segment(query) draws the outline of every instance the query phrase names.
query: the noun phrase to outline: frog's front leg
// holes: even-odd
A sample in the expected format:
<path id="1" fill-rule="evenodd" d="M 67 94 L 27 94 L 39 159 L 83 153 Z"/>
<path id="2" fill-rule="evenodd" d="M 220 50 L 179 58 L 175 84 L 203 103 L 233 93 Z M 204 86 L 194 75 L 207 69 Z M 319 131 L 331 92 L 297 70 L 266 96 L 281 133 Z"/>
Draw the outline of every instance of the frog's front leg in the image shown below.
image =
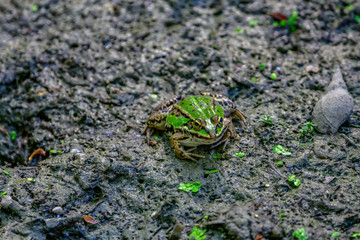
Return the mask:
<path id="1" fill-rule="evenodd" d="M 173 134 L 170 139 L 171 143 L 171 145 L 174 149 L 176 156 L 182 159 L 188 159 L 196 162 L 198 161 L 194 158 L 204 158 L 204 156 L 188 152 L 181 148 L 179 140 L 186 139 L 188 136 L 182 133 L 178 132 Z"/>

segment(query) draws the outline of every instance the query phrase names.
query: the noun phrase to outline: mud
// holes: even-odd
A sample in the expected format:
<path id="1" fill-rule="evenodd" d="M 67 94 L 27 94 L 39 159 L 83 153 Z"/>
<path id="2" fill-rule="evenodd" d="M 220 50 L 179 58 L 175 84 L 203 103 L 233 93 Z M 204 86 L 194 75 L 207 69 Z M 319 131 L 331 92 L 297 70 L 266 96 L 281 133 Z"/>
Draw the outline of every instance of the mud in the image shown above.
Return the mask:
<path id="1" fill-rule="evenodd" d="M 308 239 L 329 239 L 332 233 L 340 232 L 340 239 L 348 239 L 360 230 L 359 206 L 360 116 L 359 100 L 360 6 L 357 1 L 160 1 L 94 1 L 90 0 L 68 1 L 45 0 L 37 1 L 4 0 L 0 2 L 0 126 L 9 133 L 0 132 L 0 234 L 2 239 L 168 239 L 176 225 L 181 230 L 180 239 L 186 240 L 195 225 L 206 230 L 207 239 L 254 239 L 260 234 L 265 239 L 291 239 L 294 231 L 305 227 Z M 151 109 L 161 101 L 178 94 L 194 94 L 200 91 L 211 91 L 229 96 L 247 117 L 249 126 L 236 125 L 238 137 L 222 152 L 222 146 L 215 149 L 199 148 L 198 152 L 207 156 L 197 163 L 181 160 L 175 156 L 166 133 L 157 133 L 157 145 L 148 147 L 141 132 Z M 310 120 L 311 112 L 330 82 L 336 65 L 340 66 L 347 87 L 354 100 L 353 114 L 336 134 L 329 135 L 312 132 L 300 137 L 301 127 Z M 289 17 L 295 9 L 299 19 L 294 23 L 295 31 L 289 26 L 274 26 L 270 12 L 280 12 Z M 179 191 L 178 185 L 199 180 L 202 186 L 197 193 Z M 29 162 L 28 157 L 39 147 L 47 151 L 46 158 L 39 155 Z M 271 151 L 275 145 L 282 145 L 291 155 L 280 155 Z M 287 181 L 293 173 L 302 184 L 298 188 Z M 86 223 L 83 219 L 87 214 L 100 221 L 95 225 Z M 271 116 L 272 125 L 260 120 L 266 115 Z M 244 157 L 234 156 L 243 151 Z M 215 169 L 219 172 L 206 174 Z"/>

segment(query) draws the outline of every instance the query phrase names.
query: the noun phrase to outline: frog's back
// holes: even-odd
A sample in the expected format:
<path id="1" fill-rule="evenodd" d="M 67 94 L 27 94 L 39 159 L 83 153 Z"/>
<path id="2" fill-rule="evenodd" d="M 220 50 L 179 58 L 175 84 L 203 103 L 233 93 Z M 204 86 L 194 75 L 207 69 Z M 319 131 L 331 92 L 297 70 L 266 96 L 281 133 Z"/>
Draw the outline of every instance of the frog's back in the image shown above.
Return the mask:
<path id="1" fill-rule="evenodd" d="M 185 97 L 181 102 L 180 100 L 179 106 L 191 116 L 195 119 L 210 119 L 214 116 L 219 115 L 223 118 L 223 110 L 221 106 L 217 104 L 216 103 L 213 107 L 214 102 L 212 101 L 212 97 L 208 96 L 196 95 L 192 96 L 189 96 Z"/>

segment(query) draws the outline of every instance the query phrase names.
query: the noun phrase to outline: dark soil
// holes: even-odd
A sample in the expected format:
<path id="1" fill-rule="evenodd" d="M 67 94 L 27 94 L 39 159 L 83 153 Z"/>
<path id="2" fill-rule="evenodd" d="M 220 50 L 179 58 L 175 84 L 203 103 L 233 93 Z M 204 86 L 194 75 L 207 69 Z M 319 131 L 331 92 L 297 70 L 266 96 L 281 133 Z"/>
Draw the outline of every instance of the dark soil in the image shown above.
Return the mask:
<path id="1" fill-rule="evenodd" d="M 30 0 L 1 0 L 0 5 L 0 97 L 0 195 L 0 235 L 2 239 L 169 239 L 187 239 L 194 225 L 206 230 L 207 239 L 254 239 L 261 236 L 265 239 L 291 239 L 294 231 L 305 227 L 308 239 L 329 239 L 333 232 L 340 232 L 340 239 L 348 239 L 360 230 L 360 117 L 360 6 L 358 1 L 263 1 L 160 1 Z M 222 153 L 222 146 L 212 149 L 202 147 L 197 151 L 207 157 L 197 163 L 178 159 L 171 148 L 168 134 L 158 132 L 156 146 L 147 146 L 142 132 L 151 109 L 160 102 L 177 94 L 195 94 L 202 90 L 228 95 L 248 118 L 249 127 L 236 123 L 237 137 Z M 343 125 L 336 134 L 329 135 L 313 132 L 299 138 L 301 126 L 310 120 L 312 110 L 330 81 L 336 65 L 340 66 L 345 81 L 355 104 L 350 120 Z M 299 15 L 293 26 L 274 26 L 273 11 L 289 16 L 296 10 Z M 179 184 L 199 180 L 202 186 L 197 193 L 178 191 Z M 281 145 L 291 152 L 290 156 L 279 155 L 271 151 L 275 145 Z M 298 188 L 286 180 L 294 173 L 302 184 Z M 30 162 L 28 157 L 38 148 L 46 150 L 46 157 L 37 154 Z M 83 218 L 86 214 L 98 220 L 98 224 L 87 224 Z M 271 116 L 272 125 L 259 121 L 266 115 Z M 243 151 L 244 157 L 234 156 Z M 283 167 L 276 164 L 281 159 Z M 216 173 L 205 173 L 217 169 Z M 274 72 L 276 79 L 270 77 Z"/>

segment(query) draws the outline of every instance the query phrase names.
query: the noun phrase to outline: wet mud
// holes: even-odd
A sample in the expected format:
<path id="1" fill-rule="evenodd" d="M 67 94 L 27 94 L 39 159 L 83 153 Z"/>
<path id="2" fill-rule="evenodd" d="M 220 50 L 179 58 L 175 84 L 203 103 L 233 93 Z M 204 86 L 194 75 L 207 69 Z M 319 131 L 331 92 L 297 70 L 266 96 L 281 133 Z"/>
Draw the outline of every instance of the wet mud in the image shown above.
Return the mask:
<path id="1" fill-rule="evenodd" d="M 187 239 L 195 225 L 204 230 L 209 239 L 292 239 L 295 231 L 305 227 L 308 239 L 328 239 L 337 231 L 342 239 L 350 239 L 353 234 L 360 232 L 360 177 L 360 110 L 359 106 L 360 96 L 360 4 L 355 1 L 142 1 L 43 0 L 37 1 L 5 0 L 0 2 L 0 232 L 3 239 Z M 229 97 L 247 117 L 248 127 L 236 122 L 237 138 L 222 151 L 222 146 L 215 148 L 201 147 L 194 151 L 207 157 L 196 162 L 177 159 L 170 144 L 168 133 L 156 132 L 155 146 L 148 146 L 142 133 L 151 109 L 162 101 L 180 94 L 196 94 L 202 91 L 219 93 Z M 337 64 L 355 103 L 350 119 L 341 126 L 337 133 L 302 132 L 302 127 L 311 120 L 311 113 L 331 80 Z M 199 181 L 202 185 L 197 193 L 180 191 L 179 184 Z M 280 13 L 289 18 L 297 10 L 297 21 L 281 23 L 276 18 Z M 40 147 L 46 151 L 46 156 L 39 154 L 29 160 L 29 156 Z M 279 144 L 287 151 L 279 154 L 272 150 Z M 288 180 L 292 174 L 302 183 L 298 186 Z M 86 223 L 83 216 L 91 216 L 97 224 Z"/>

